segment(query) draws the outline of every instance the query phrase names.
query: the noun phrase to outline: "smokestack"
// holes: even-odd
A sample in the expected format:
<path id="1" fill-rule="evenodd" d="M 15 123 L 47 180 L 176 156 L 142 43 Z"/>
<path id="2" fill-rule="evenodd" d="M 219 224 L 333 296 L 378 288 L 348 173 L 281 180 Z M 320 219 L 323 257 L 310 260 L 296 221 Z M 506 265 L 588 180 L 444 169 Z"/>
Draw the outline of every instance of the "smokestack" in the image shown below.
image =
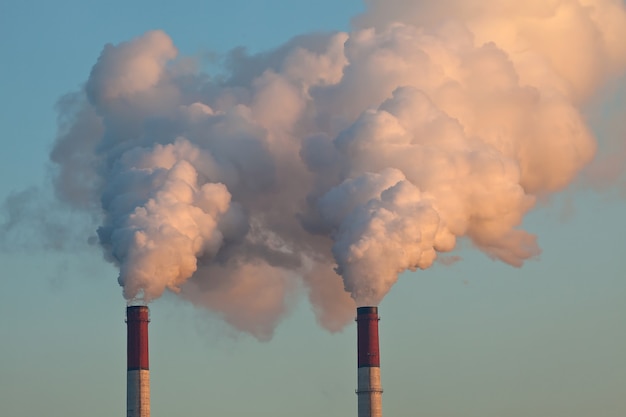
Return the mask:
<path id="1" fill-rule="evenodd" d="M 374 306 L 357 308 L 357 316 L 356 320 L 357 324 L 358 344 L 358 387 L 356 391 L 358 398 L 358 417 L 382 417 L 382 394 L 383 392 L 380 379 L 380 361 L 379 348 L 378 325 L 379 318 L 378 313 L 378 308 Z"/>
<path id="2" fill-rule="evenodd" d="M 150 393 L 149 370 L 148 330 L 149 316 L 149 310 L 147 306 L 129 306 L 126 310 L 127 334 L 127 417 L 150 417 Z"/>

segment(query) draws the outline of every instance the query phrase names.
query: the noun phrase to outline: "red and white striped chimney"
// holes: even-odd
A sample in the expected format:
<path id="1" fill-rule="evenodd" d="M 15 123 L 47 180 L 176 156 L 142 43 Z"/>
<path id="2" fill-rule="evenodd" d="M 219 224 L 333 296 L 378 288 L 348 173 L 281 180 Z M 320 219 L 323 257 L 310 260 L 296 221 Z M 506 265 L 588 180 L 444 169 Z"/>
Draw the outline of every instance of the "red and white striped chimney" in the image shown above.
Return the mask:
<path id="1" fill-rule="evenodd" d="M 356 320 L 357 324 L 358 346 L 358 387 L 356 391 L 358 398 L 358 417 L 382 417 L 382 389 L 380 377 L 380 362 L 378 328 L 378 308 L 374 306 L 367 307 L 358 307 Z"/>
<path id="2" fill-rule="evenodd" d="M 149 315 L 149 310 L 147 306 L 129 306 L 126 310 L 127 334 L 127 417 L 150 417 L 150 392 L 149 369 L 148 331 Z"/>

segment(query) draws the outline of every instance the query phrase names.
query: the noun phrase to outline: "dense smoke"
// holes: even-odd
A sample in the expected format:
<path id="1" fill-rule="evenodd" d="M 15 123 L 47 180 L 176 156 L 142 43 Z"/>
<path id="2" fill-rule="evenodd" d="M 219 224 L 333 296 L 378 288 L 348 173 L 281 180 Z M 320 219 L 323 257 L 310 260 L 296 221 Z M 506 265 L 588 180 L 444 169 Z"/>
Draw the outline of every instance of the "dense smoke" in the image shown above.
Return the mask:
<path id="1" fill-rule="evenodd" d="M 453 251 L 458 237 L 465 237 L 489 256 L 517 267 L 541 252 L 534 236 L 519 228 L 524 216 L 538 200 L 567 186 L 593 158 L 597 144 L 579 109 L 605 81 L 622 73 L 626 66 L 626 14 L 622 2 L 609 0 L 515 1 L 411 1 L 369 0 L 369 11 L 355 19 L 353 32 L 297 36 L 276 50 L 250 57 L 236 49 L 227 58 L 228 76 L 215 81 L 180 57 L 169 35 L 155 30 L 127 42 L 105 46 L 82 92 L 66 97 L 62 129 L 51 157 L 58 167 L 55 182 L 58 197 L 78 208 L 102 213 L 97 236 L 107 259 L 120 267 L 119 282 L 127 299 L 153 300 L 168 290 L 215 312 L 237 328 L 266 340 L 290 305 L 291 296 L 304 283 L 319 321 L 330 330 L 339 330 L 353 315 L 354 305 L 378 305 L 403 271 L 430 267 L 441 252 Z"/>

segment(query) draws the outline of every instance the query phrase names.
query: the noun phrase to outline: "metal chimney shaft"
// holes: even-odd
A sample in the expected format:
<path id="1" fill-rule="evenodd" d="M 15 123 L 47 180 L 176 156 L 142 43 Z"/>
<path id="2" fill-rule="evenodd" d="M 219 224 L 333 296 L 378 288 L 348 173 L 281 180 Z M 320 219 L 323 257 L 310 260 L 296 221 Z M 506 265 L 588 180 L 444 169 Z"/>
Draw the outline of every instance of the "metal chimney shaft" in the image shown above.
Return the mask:
<path id="1" fill-rule="evenodd" d="M 126 310 L 127 334 L 127 417 L 150 417 L 150 391 L 149 368 L 148 332 L 149 314 L 149 310 L 147 306 L 129 306 Z"/>
<path id="2" fill-rule="evenodd" d="M 358 398 L 358 417 L 382 417 L 382 394 L 383 392 L 380 379 L 380 361 L 378 327 L 378 322 L 380 319 L 378 315 L 378 308 L 374 306 L 357 308 L 357 316 L 356 320 L 357 324 L 358 348 L 358 387 L 356 391 Z"/>

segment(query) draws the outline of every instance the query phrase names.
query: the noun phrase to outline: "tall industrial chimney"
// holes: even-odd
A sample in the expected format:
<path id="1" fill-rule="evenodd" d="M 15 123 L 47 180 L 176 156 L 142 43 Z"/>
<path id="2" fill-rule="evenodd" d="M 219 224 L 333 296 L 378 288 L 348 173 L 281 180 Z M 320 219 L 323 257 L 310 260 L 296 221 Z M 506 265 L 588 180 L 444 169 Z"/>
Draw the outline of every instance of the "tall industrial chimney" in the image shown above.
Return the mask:
<path id="1" fill-rule="evenodd" d="M 367 307 L 358 307 L 356 320 L 357 324 L 358 342 L 358 387 L 356 391 L 358 398 L 358 417 L 382 417 L 382 389 L 380 377 L 380 361 L 379 348 L 378 325 L 379 318 L 378 313 L 378 308 L 374 306 Z"/>
<path id="2" fill-rule="evenodd" d="M 127 334 L 127 417 L 150 417 L 150 391 L 149 368 L 148 330 L 149 316 L 149 310 L 147 306 L 129 306 L 126 310 Z"/>

